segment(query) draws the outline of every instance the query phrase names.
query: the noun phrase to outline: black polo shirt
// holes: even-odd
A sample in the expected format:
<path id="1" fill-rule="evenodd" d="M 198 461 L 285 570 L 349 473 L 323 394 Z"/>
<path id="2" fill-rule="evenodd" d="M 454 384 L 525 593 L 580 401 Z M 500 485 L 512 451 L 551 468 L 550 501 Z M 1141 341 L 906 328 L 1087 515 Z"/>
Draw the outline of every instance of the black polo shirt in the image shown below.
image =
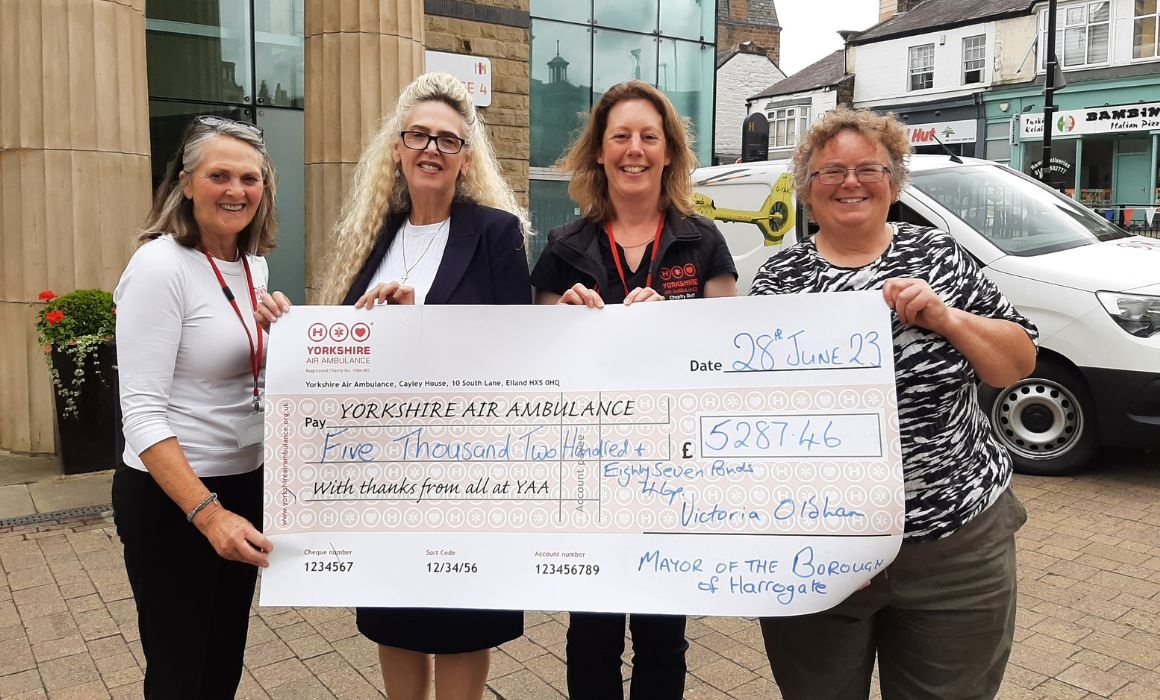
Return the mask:
<path id="1" fill-rule="evenodd" d="M 625 275 L 623 284 L 618 272 L 607 235 L 599 222 L 581 219 L 553 229 L 549 235 L 548 245 L 537 262 L 531 276 L 533 286 L 539 291 L 562 294 L 578 282 L 597 290 L 607 304 L 623 303 L 627 291 L 646 286 L 651 271 L 653 289 L 668 299 L 699 298 L 704 296 L 704 286 L 707 281 L 723 274 L 737 275 L 735 266 L 723 237 L 710 220 L 697 215 L 685 216 L 671 209 L 667 214 L 657 255 L 653 260 L 653 242 L 647 244 L 638 269 L 631 271 L 625 262 L 623 248 L 619 250 Z"/>

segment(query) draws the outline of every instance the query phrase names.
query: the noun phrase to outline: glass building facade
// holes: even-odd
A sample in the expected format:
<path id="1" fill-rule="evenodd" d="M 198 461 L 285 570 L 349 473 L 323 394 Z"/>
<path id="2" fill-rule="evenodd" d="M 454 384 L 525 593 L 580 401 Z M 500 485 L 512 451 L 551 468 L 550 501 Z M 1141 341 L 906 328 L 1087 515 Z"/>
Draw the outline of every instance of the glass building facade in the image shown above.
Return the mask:
<path id="1" fill-rule="evenodd" d="M 195 114 L 216 114 L 262 126 L 278 175 L 278 247 L 270 256 L 271 286 L 285 290 L 295 303 L 304 303 L 305 210 L 303 154 L 304 116 L 304 0 L 151 0 L 146 4 L 147 60 L 153 181 L 158 184 L 187 123 Z M 593 104 L 614 84 L 631 79 L 646 80 L 666 93 L 682 115 L 691 120 L 701 163 L 712 162 L 716 2 L 709 0 L 580 0 L 531 0 L 529 202 L 536 235 L 528 250 L 533 264 L 546 242 L 548 229 L 576 217 L 577 211 L 567 192 L 567 179 L 550 169 L 575 135 Z"/>
<path id="2" fill-rule="evenodd" d="M 272 288 L 285 290 L 295 303 L 304 303 L 304 140 L 303 121 L 305 73 L 303 40 L 305 0 L 150 0 L 146 5 L 146 40 L 153 185 L 157 186 L 178 145 L 183 130 L 195 114 L 214 114 L 256 124 L 264 130 L 267 147 L 278 173 L 278 247 L 268 258 Z"/>
<path id="3" fill-rule="evenodd" d="M 575 217 L 578 213 L 567 193 L 567 180 L 551 169 L 583 124 L 590 109 L 613 84 L 632 79 L 646 80 L 666 93 L 681 114 L 691 120 L 694 128 L 699 162 L 711 163 L 715 75 L 715 37 L 716 3 L 711 0 L 581 0 L 561 3 L 557 0 L 531 0 L 530 95 L 530 169 L 529 198 L 533 225 L 538 234 L 532 241 L 529 252 L 533 263 L 546 243 L 548 230 Z"/>

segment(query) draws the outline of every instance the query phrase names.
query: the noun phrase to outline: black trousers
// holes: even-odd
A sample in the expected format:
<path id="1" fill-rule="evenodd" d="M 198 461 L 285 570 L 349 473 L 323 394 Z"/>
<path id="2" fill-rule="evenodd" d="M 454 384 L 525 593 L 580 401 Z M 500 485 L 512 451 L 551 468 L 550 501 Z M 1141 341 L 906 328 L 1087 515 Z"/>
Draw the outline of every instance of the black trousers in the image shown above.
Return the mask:
<path id="1" fill-rule="evenodd" d="M 123 466 L 114 474 L 112 493 L 116 528 L 124 546 L 125 562 L 138 613 L 138 626 L 147 665 L 143 693 L 146 699 L 233 699 L 241 676 L 250 610 L 258 567 L 222 559 L 148 473 Z M 218 494 L 222 505 L 262 528 L 262 469 L 241 475 L 202 478 L 207 487 Z"/>
<path id="2" fill-rule="evenodd" d="M 621 670 L 621 656 L 624 650 L 625 614 L 616 613 L 571 612 L 567 637 L 567 684 L 571 700 L 607 700 L 623 697 Z M 634 700 L 680 700 L 683 696 L 687 668 L 685 656 L 688 646 L 685 636 L 686 617 L 682 616 L 634 614 L 628 616 L 633 648 L 633 667 L 629 696 Z"/>

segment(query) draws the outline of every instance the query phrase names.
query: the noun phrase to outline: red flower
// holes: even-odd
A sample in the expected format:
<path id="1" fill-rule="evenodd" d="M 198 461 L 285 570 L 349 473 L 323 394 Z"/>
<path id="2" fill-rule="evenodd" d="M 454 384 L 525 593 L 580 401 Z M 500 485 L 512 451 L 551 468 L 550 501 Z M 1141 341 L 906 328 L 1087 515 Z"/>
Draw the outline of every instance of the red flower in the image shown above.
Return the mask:
<path id="1" fill-rule="evenodd" d="M 63 320 L 65 315 L 61 310 L 54 310 L 46 313 L 45 318 L 50 326 L 54 326 Z"/>
<path id="2" fill-rule="evenodd" d="M 39 293 L 39 299 L 46 302 L 56 298 L 56 294 L 50 290 L 46 290 Z"/>

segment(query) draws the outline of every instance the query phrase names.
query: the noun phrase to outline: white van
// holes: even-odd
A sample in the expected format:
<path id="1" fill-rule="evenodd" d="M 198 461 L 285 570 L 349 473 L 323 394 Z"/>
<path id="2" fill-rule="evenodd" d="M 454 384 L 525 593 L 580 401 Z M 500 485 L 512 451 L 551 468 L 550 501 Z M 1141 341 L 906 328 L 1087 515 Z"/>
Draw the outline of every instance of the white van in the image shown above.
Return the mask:
<path id="1" fill-rule="evenodd" d="M 1076 202 L 1001 164 L 966 157 L 954 162 L 946 155 L 915 155 L 910 158 L 911 182 L 890 214 L 890 220 L 934 226 L 953 235 L 1005 294 L 1041 330 L 1039 359 L 1032 377 L 1002 390 L 983 386 L 979 397 L 1002 443 L 1009 449 L 1020 472 L 1035 474 L 1065 474 L 1090 465 L 1098 445 L 1129 447 L 1160 447 L 1160 240 L 1130 235 Z M 792 178 L 787 160 L 700 168 L 694 174 L 698 211 L 716 220 L 734 255 L 740 276 L 738 289 L 746 293 L 758 267 L 771 255 L 810 233 L 803 212 L 792 196 Z"/>

